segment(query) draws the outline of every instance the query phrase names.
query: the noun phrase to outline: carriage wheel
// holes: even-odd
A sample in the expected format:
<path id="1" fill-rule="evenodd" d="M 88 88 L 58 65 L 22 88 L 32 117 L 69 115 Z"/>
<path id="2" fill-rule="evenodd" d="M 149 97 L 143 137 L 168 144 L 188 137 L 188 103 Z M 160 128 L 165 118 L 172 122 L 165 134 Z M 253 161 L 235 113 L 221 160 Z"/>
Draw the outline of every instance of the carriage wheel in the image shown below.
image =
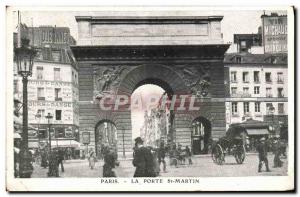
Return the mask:
<path id="1" fill-rule="evenodd" d="M 212 153 L 212 157 L 213 161 L 219 165 L 222 165 L 223 164 L 225 160 L 224 159 L 224 153 L 222 147 L 218 144 L 213 148 Z"/>
<path id="2" fill-rule="evenodd" d="M 245 148 L 242 144 L 242 146 L 238 146 L 236 151 L 235 152 L 235 159 L 238 164 L 242 164 L 244 162 L 245 158 Z"/>

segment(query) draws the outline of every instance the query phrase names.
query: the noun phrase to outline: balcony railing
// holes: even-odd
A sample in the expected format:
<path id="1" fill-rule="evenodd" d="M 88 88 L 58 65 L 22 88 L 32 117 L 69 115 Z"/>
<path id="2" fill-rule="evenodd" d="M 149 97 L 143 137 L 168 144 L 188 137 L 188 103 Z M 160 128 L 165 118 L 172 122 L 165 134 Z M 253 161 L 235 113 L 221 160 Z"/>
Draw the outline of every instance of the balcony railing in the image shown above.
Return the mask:
<path id="1" fill-rule="evenodd" d="M 238 93 L 233 93 L 232 92 L 231 97 L 236 97 L 241 98 L 245 97 L 243 98 L 247 97 L 245 98 L 251 97 L 251 94 L 250 93 L 236 92 Z"/>
<path id="2" fill-rule="evenodd" d="M 38 97 L 38 100 L 45 101 L 45 97 Z"/>
<path id="3" fill-rule="evenodd" d="M 60 98 L 56 97 L 55 100 L 56 101 L 62 101 L 62 98 Z"/>
<path id="4" fill-rule="evenodd" d="M 277 82 L 279 84 L 283 84 L 285 82 L 281 79 L 278 79 Z"/>
<path id="5" fill-rule="evenodd" d="M 260 80 L 254 80 L 254 83 L 259 84 L 260 82 Z"/>
<path id="6" fill-rule="evenodd" d="M 266 80 L 266 83 L 270 84 L 271 82 L 272 84 L 272 80 Z"/>
<path id="7" fill-rule="evenodd" d="M 272 94 L 268 94 L 267 93 L 266 97 L 270 98 L 274 96 Z"/>

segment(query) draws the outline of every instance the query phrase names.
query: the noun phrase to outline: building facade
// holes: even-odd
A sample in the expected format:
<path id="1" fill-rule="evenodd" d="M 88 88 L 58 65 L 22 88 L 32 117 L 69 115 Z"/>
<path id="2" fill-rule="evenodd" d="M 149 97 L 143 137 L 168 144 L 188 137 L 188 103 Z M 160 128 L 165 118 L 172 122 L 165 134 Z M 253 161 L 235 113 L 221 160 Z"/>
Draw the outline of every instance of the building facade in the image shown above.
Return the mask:
<path id="1" fill-rule="evenodd" d="M 225 58 L 225 75 L 226 91 L 229 102 L 226 102 L 226 123 L 227 129 L 231 123 L 239 123 L 250 119 L 269 122 L 272 126 L 272 116 L 276 129 L 276 133 L 279 134 L 279 125 L 278 118 L 286 124 L 287 124 L 288 107 L 288 79 L 287 56 L 286 54 L 276 55 L 262 54 L 237 53 L 239 54 L 227 54 Z"/>
<path id="2" fill-rule="evenodd" d="M 79 148 L 79 143 L 75 141 L 79 139 L 79 129 L 78 88 L 78 68 L 69 46 L 75 43 L 70 34 L 68 28 L 62 27 L 62 28 L 44 27 L 34 27 L 28 28 L 25 26 L 21 32 L 29 39 L 35 39 L 30 41 L 30 44 L 34 45 L 37 52 L 32 71 L 32 76 L 28 78 L 28 122 L 30 126 L 29 131 L 29 148 L 37 148 L 41 146 L 45 146 L 48 142 L 49 128 L 48 120 L 46 117 L 49 112 L 54 117 L 50 121 L 50 128 L 52 140 L 51 145 L 61 147 Z M 16 75 L 14 86 L 14 93 L 22 102 L 22 79 Z M 55 38 L 57 29 L 66 31 L 62 40 L 57 38 L 52 40 L 46 39 L 45 32 L 52 32 L 47 34 L 49 38 Z"/>

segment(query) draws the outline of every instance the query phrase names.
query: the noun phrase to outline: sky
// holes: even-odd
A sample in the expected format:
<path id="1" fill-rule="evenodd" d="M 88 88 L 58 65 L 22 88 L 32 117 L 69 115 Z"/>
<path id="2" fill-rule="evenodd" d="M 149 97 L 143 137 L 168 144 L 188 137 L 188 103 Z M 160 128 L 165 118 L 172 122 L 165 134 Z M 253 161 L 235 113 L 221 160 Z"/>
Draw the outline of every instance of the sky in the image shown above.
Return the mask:
<path id="1" fill-rule="evenodd" d="M 224 17 L 221 23 L 221 30 L 223 34 L 224 43 L 233 42 L 233 34 L 246 33 L 257 33 L 257 29 L 261 24 L 261 20 L 260 16 L 263 14 L 264 10 L 227 10 L 213 11 L 202 10 L 198 11 L 173 11 L 169 12 L 155 11 L 151 12 L 123 11 L 112 12 L 104 11 L 98 12 L 100 11 L 63 11 L 22 11 L 21 14 L 22 18 L 22 22 L 27 24 L 29 26 L 33 25 L 34 26 L 46 25 L 57 26 L 66 26 L 70 28 L 71 34 L 76 40 L 78 37 L 77 23 L 74 16 L 133 16 L 140 15 L 146 16 L 150 15 L 155 16 L 173 15 L 182 16 L 199 16 L 220 15 Z M 15 14 L 14 20 L 17 25 L 17 14 Z M 272 11 L 266 11 L 266 14 L 270 14 Z M 286 14 L 282 10 L 279 14 Z"/>
<path id="2" fill-rule="evenodd" d="M 22 23 L 24 23 L 28 26 L 38 26 L 45 25 L 61 27 L 69 27 L 72 36 L 77 40 L 78 34 L 77 23 L 74 16 L 147 16 L 188 16 L 202 16 L 219 15 L 223 16 L 223 20 L 221 22 L 221 31 L 223 35 L 224 43 L 233 43 L 233 34 L 253 33 L 257 33 L 259 25 L 261 27 L 261 15 L 265 12 L 262 10 L 241 10 L 237 9 L 233 10 L 225 10 L 213 11 L 211 10 L 169 11 L 168 12 L 155 10 L 151 11 L 83 11 L 38 11 L 37 9 L 34 11 L 21 11 Z M 144 85 L 139 88 L 133 93 L 132 98 L 139 97 L 145 100 L 149 94 L 154 94 L 163 95 L 164 90 L 155 85 Z M 132 119 L 133 139 L 138 136 L 140 132 L 140 128 L 143 124 L 145 107 L 143 110 L 132 109 Z M 17 27 L 17 14 L 15 11 L 14 18 L 14 27 Z M 278 14 L 287 14 L 283 11 L 277 11 Z M 272 11 L 265 11 L 266 14 L 270 14 Z M 227 52 L 231 52 L 234 48 L 230 48 Z"/>

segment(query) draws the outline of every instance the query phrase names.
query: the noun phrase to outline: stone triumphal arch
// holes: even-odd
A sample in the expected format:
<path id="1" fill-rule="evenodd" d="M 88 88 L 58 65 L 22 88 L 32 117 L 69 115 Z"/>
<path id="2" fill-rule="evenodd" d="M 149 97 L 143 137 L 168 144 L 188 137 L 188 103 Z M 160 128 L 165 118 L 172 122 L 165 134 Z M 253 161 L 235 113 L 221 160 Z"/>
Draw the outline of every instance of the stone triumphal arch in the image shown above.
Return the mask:
<path id="1" fill-rule="evenodd" d="M 146 84 L 154 84 L 163 88 L 169 96 L 174 95 L 194 95 L 200 109 L 192 111 L 174 111 L 173 132 L 173 138 L 174 142 L 196 148 L 198 147 L 192 141 L 195 136 L 193 136 L 195 120 L 206 126 L 204 131 L 214 138 L 224 135 L 225 131 L 224 76 L 223 62 L 224 54 L 229 45 L 222 43 L 221 24 L 222 16 L 165 17 L 105 17 L 77 16 L 76 20 L 78 24 L 78 44 L 71 48 L 79 66 L 79 110 L 80 132 L 90 132 L 91 138 L 91 146 L 97 148 L 97 140 L 99 136 L 97 129 L 101 123 L 107 121 L 107 125 L 114 125 L 116 129 L 117 148 L 120 155 L 124 151 L 126 155 L 131 155 L 133 146 L 131 118 L 131 110 L 104 110 L 99 107 L 99 102 L 107 96 L 126 95 L 130 96 L 137 87 Z M 194 151 L 195 154 L 202 151 Z"/>

